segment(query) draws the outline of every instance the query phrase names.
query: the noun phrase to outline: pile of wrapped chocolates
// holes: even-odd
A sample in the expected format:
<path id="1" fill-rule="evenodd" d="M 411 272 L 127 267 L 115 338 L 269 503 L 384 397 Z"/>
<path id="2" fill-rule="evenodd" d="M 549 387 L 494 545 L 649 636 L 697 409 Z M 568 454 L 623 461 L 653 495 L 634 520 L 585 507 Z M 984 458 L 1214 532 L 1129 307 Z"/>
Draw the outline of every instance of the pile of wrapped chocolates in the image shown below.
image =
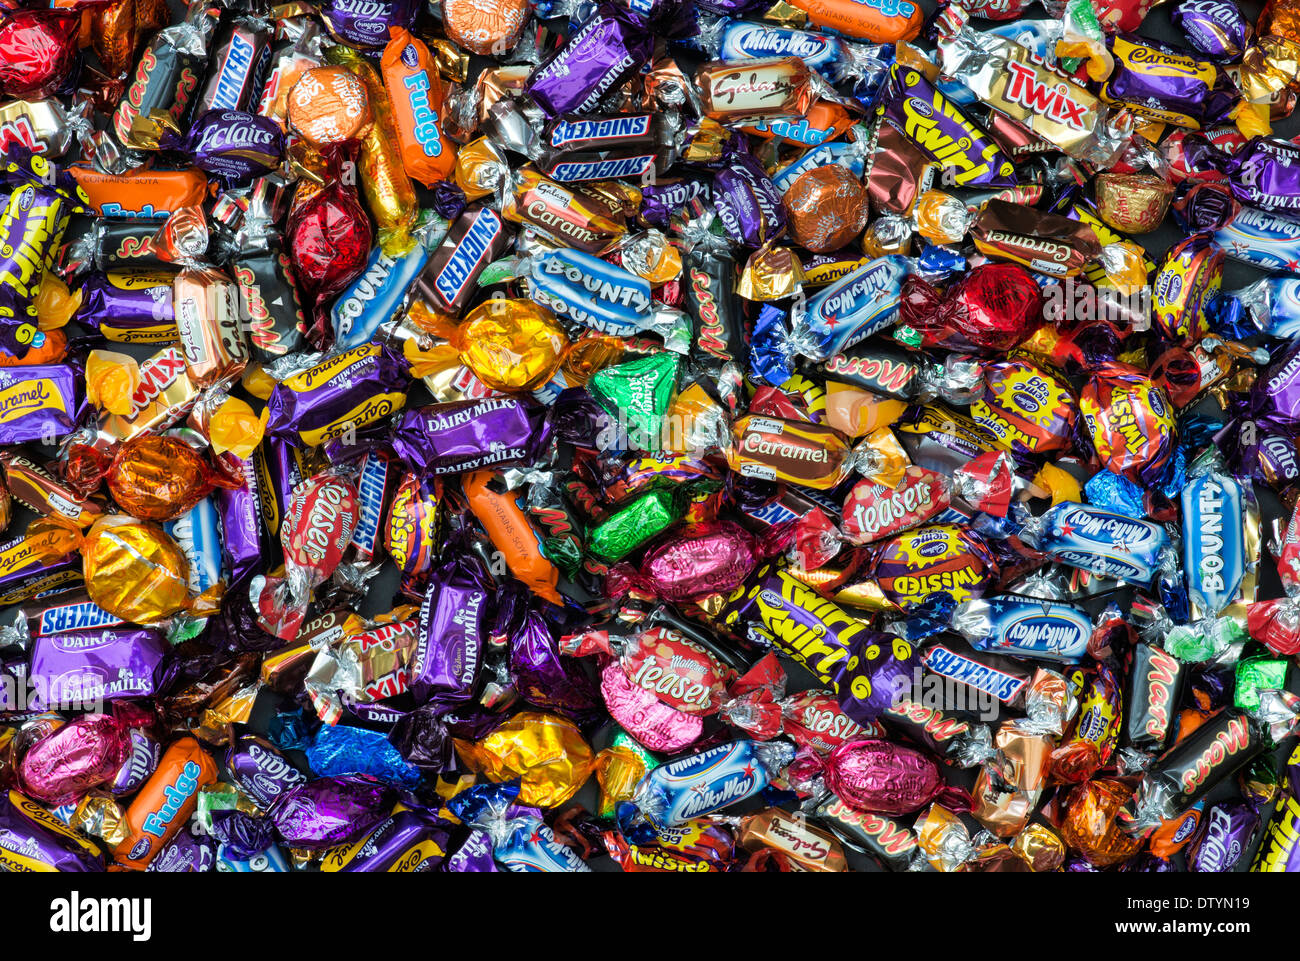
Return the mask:
<path id="1" fill-rule="evenodd" d="M 1300 694 L 1289 669 L 1300 648 L 1300 137 L 1286 139 L 1300 87 L 1300 0 L 956 0 L 291 0 L 56 0 L 52 7 L 1 0 L 0 42 L 0 871 L 1286 872 L 1300 869 Z"/>

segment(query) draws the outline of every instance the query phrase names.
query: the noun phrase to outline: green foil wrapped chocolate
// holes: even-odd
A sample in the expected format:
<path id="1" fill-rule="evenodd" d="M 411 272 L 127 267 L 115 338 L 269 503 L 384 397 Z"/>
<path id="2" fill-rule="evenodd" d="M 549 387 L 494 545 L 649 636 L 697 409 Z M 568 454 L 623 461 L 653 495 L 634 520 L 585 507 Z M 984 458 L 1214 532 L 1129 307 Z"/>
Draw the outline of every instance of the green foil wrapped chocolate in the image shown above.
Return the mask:
<path id="1" fill-rule="evenodd" d="M 618 435 L 602 445 L 605 449 L 619 449 L 657 451 L 663 446 L 660 442 L 664 418 L 674 397 L 680 355 L 670 351 L 664 351 L 629 362 L 605 368 L 594 374 L 588 384 L 589 393 L 613 419 Z"/>
<path id="2" fill-rule="evenodd" d="M 686 500 L 682 488 L 650 491 L 590 530 L 587 545 L 588 553 L 597 559 L 608 562 L 616 562 L 681 520 L 685 512 Z"/>

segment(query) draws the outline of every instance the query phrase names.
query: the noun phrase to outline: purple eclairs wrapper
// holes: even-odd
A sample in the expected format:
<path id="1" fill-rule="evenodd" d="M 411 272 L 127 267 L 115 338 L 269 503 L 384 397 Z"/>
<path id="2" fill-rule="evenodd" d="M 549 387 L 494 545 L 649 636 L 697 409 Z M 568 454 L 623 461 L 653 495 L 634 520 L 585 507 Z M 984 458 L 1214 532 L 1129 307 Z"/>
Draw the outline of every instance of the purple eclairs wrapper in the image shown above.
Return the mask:
<path id="1" fill-rule="evenodd" d="M 669 229 L 670 218 L 693 200 L 698 199 L 707 204 L 712 197 L 712 180 L 703 173 L 692 173 L 680 179 L 665 179 L 642 187 L 642 205 L 638 216 L 647 223 L 663 230 Z"/>
<path id="2" fill-rule="evenodd" d="M 222 488 L 213 493 L 221 528 L 223 564 L 230 582 L 238 582 L 261 568 L 267 554 L 262 517 L 261 492 L 254 459 L 242 460 L 229 453 L 223 458 L 228 465 L 243 475 L 245 483 L 243 487 L 236 489 Z"/>
<path id="3" fill-rule="evenodd" d="M 213 870 L 216 863 L 216 847 L 211 838 L 194 834 L 187 824 L 164 846 L 145 868 L 146 872 L 180 873 L 200 873 Z"/>
<path id="4" fill-rule="evenodd" d="M 417 0 L 371 0 L 367 3 L 354 0 L 330 0 L 321 5 L 321 11 L 331 32 L 343 40 L 355 46 L 375 49 L 384 47 L 389 41 L 389 26 L 413 27 L 422 4 Z"/>
<path id="5" fill-rule="evenodd" d="M 21 366 L 0 368 L 0 444 L 9 445 L 31 442 L 50 443 L 72 432 L 85 413 L 84 380 L 81 363 L 73 362 L 64 364 Z"/>
<path id="6" fill-rule="evenodd" d="M 712 202 L 719 219 L 729 235 L 735 242 L 748 247 L 759 247 L 780 234 L 787 227 L 787 214 L 780 192 L 763 170 L 757 159 L 744 151 L 728 153 L 721 169 L 715 174 L 712 187 Z"/>
<path id="7" fill-rule="evenodd" d="M 267 117 L 236 110 L 215 109 L 206 111 L 194 121 L 181 143 L 182 151 L 192 157 L 195 166 L 221 180 L 228 186 L 244 185 L 278 167 L 285 150 L 285 135 L 278 122 Z"/>
<path id="8" fill-rule="evenodd" d="M 1199 822 L 1197 834 L 1188 849 L 1187 862 L 1189 872 L 1220 873 L 1232 871 L 1240 859 L 1250 848 L 1250 841 L 1261 820 L 1259 812 L 1255 805 L 1244 799 L 1239 798 L 1214 804 L 1207 809 Z"/>
<path id="9" fill-rule="evenodd" d="M 33 700 L 44 710 L 66 704 L 93 704 L 107 699 L 148 697 L 154 693 L 159 669 L 169 648 L 161 631 L 141 628 L 129 629 L 107 628 L 99 630 L 67 633 L 38 638 L 32 642 L 28 678 L 33 688 Z"/>
<path id="10" fill-rule="evenodd" d="M 272 815 L 276 831 L 281 840 L 290 847 L 312 850 L 320 850 L 351 842 L 366 834 L 388 815 L 396 798 L 395 790 L 374 778 L 366 776 L 349 775 L 317 779 L 290 790 L 281 800 Z"/>
<path id="11" fill-rule="evenodd" d="M 276 386 L 267 402 L 266 436 L 280 438 L 296 446 L 315 447 L 386 417 L 402 407 L 410 384 L 409 365 L 400 352 L 387 345 L 368 343 L 330 358 L 305 371 L 285 379 Z"/>
<path id="12" fill-rule="evenodd" d="M 429 588 L 421 607 L 418 643 L 409 668 L 411 693 L 419 703 L 432 703 L 449 708 L 470 701 L 485 656 L 489 610 L 494 589 L 480 562 L 470 553 L 453 547 L 447 560 L 431 572 Z"/>
<path id="13" fill-rule="evenodd" d="M 121 796 L 133 793 L 141 787 L 153 773 L 159 763 L 162 751 L 160 743 L 156 738 L 137 727 L 133 727 L 129 729 L 130 749 L 128 756 L 107 786 L 107 790 L 114 795 Z"/>
<path id="14" fill-rule="evenodd" d="M 1229 0 L 1181 0 L 1169 14 L 1174 25 L 1180 29 L 1191 46 L 1204 55 L 1217 60 L 1233 60 L 1240 57 L 1252 38 L 1253 30 L 1237 5 Z"/>
<path id="15" fill-rule="evenodd" d="M 392 439 L 393 452 L 420 475 L 463 473 L 483 468 L 526 464 L 534 459 L 550 438 L 551 430 L 546 409 L 530 401 L 511 397 L 491 397 L 481 399 L 435 404 L 404 412 L 398 420 Z"/>
<path id="16" fill-rule="evenodd" d="M 10 872 L 101 872 L 105 870 L 104 856 L 95 845 L 66 826 L 39 804 L 16 791 L 0 795 L 0 869 Z"/>
<path id="17" fill-rule="evenodd" d="M 542 109 L 552 116 L 568 113 L 590 113 L 598 108 L 602 98 L 649 62 L 654 46 L 654 37 L 632 14 L 603 4 L 596 13 L 557 53 L 533 71 L 526 85 L 526 91 Z"/>
<path id="18" fill-rule="evenodd" d="M 288 516 L 293 490 L 311 473 L 296 445 L 278 437 L 266 437 L 254 457 L 262 486 L 258 491 L 266 528 L 271 534 L 271 550 L 278 549 L 279 534 L 284 518 Z"/>
<path id="19" fill-rule="evenodd" d="M 271 810 L 291 791 L 307 782 L 307 777 L 289 762 L 272 743 L 254 735 L 245 735 L 232 743 L 225 760 L 232 779 L 248 796 L 264 810 Z"/>

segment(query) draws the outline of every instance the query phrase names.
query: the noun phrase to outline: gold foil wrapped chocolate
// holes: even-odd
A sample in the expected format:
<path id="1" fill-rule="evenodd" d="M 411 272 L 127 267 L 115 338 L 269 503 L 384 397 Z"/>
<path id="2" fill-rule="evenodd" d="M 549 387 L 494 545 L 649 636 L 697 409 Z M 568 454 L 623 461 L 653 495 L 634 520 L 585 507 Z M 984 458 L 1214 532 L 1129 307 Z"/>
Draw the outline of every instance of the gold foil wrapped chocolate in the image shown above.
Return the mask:
<path id="1" fill-rule="evenodd" d="M 192 595 L 189 588 L 189 564 L 181 548 L 161 527 L 123 515 L 109 515 L 93 524 L 80 544 L 87 592 L 96 604 L 126 621 L 143 625 L 159 624 L 183 612 L 198 617 L 206 616 L 218 610 L 224 585 L 220 583 L 199 596 Z"/>
<path id="2" fill-rule="evenodd" d="M 1105 222 L 1116 229 L 1131 234 L 1142 234 L 1156 229 L 1164 219 L 1175 188 L 1161 177 L 1151 174 L 1123 174 L 1112 171 L 1103 171 L 1095 178 L 1095 193 L 1100 215 Z"/>
<path id="3" fill-rule="evenodd" d="M 92 794 L 81 799 L 76 805 L 69 822 L 69 826 L 105 842 L 111 849 L 124 841 L 130 832 L 124 820 L 124 807 L 114 798 L 96 794 Z"/>
<path id="4" fill-rule="evenodd" d="M 486 137 L 481 137 L 459 148 L 453 175 L 455 183 L 465 192 L 466 198 L 470 202 L 495 193 L 509 174 L 509 167 L 503 152 Z"/>
<path id="5" fill-rule="evenodd" d="M 373 120 L 362 137 L 357 176 L 369 210 L 378 225 L 380 244 L 386 254 L 395 257 L 410 251 L 417 241 L 411 234 L 420 210 L 414 186 L 404 167 L 397 124 L 386 88 L 375 67 L 350 48 L 341 45 L 330 50 L 330 59 L 347 67 L 364 85 Z"/>
<path id="6" fill-rule="evenodd" d="M 647 772 L 648 766 L 637 751 L 628 746 L 616 744 L 600 752 L 596 760 L 595 771 L 600 787 L 600 815 L 604 817 L 613 816 L 618 803 L 632 800 L 637 785 Z"/>
<path id="7" fill-rule="evenodd" d="M 1063 864 L 1067 853 L 1064 843 L 1058 835 L 1044 824 L 1030 824 L 1013 839 L 1010 846 L 1036 873 L 1051 872 L 1058 871 Z"/>
<path id="8" fill-rule="evenodd" d="M 1244 53 L 1240 64 L 1232 69 L 1234 80 L 1253 112 L 1258 126 L 1268 134 L 1271 121 L 1289 116 L 1296 100 L 1295 82 L 1300 73 L 1300 37 L 1274 36 L 1261 36 L 1256 43 L 1249 46 Z"/>
<path id="9" fill-rule="evenodd" d="M 568 801 L 586 781 L 594 766 L 594 754 L 574 722 L 561 717 L 534 711 L 527 711 L 514 715 L 477 743 L 455 739 L 455 746 L 461 761 L 493 782 L 522 779 L 517 803 L 543 807 L 555 807 Z"/>
<path id="10" fill-rule="evenodd" d="M 761 248 L 749 257 L 736 285 L 736 293 L 741 297 L 756 302 L 769 302 L 796 296 L 802 288 L 804 273 L 800 259 L 794 251 L 787 247 L 774 247 L 769 245 Z"/>
<path id="11" fill-rule="evenodd" d="M 229 742 L 229 734 L 234 724 L 247 724 L 251 717 L 253 708 L 261 688 L 258 683 L 250 683 L 217 700 L 204 710 L 199 719 L 198 725 L 191 732 L 208 743 L 225 744 Z"/>

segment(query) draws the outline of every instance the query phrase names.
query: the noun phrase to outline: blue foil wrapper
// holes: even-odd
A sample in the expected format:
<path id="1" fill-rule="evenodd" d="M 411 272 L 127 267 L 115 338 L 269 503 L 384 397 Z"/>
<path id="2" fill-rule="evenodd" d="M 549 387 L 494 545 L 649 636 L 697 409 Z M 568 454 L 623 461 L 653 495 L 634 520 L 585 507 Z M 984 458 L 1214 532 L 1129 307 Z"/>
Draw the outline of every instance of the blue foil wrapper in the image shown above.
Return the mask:
<path id="1" fill-rule="evenodd" d="M 405 761 L 396 747 L 391 744 L 383 733 L 355 727 L 324 725 L 317 733 L 312 744 L 304 750 L 311 770 L 317 777 L 328 777 L 352 774 L 370 775 L 384 782 L 404 787 L 415 787 L 421 776 L 419 769 Z"/>
<path id="2" fill-rule="evenodd" d="M 1088 502 L 1095 506 L 1102 507 L 1140 519 L 1146 516 L 1142 488 L 1127 478 L 1107 470 L 1101 470 L 1085 483 L 1084 489 Z"/>
<path id="3" fill-rule="evenodd" d="M 752 374 L 772 386 L 778 386 L 788 380 L 793 373 L 793 365 L 786 322 L 786 313 L 771 304 L 765 304 L 761 309 L 754 326 L 750 347 L 750 366 Z"/>

